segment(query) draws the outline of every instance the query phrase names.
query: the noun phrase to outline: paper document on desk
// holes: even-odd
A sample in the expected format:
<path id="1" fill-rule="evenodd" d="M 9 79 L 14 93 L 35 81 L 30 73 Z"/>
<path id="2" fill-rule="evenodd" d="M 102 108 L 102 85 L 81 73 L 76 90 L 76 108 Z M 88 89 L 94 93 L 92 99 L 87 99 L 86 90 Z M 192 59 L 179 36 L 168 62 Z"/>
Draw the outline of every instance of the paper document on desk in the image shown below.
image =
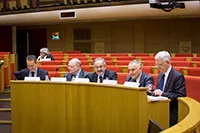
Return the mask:
<path id="1" fill-rule="evenodd" d="M 148 101 L 164 101 L 169 99 L 167 97 L 159 96 L 147 96 Z"/>

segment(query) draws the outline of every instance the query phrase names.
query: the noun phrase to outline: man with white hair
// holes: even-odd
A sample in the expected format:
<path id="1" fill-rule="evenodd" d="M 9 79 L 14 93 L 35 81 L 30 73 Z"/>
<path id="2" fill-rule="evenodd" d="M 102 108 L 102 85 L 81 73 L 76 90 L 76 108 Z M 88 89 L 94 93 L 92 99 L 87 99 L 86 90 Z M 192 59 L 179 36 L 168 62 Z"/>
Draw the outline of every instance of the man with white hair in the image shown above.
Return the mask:
<path id="1" fill-rule="evenodd" d="M 71 81 L 75 78 L 87 78 L 88 76 L 88 72 L 85 71 L 81 69 L 81 62 L 78 58 L 74 58 L 70 60 L 68 64 L 69 73 L 68 71 L 67 73 L 63 76 L 67 78 L 67 81 Z"/>
<path id="2" fill-rule="evenodd" d="M 153 77 L 143 72 L 142 71 L 142 66 L 141 62 L 136 60 L 132 60 L 132 62 L 131 60 L 128 66 L 129 74 L 126 78 L 126 81 L 131 82 L 137 82 L 139 83 L 139 87 L 147 87 L 149 92 L 151 92 L 153 89 L 154 81 Z"/>
<path id="3" fill-rule="evenodd" d="M 53 56 L 51 55 L 48 49 L 49 48 L 44 48 L 40 49 L 40 56 L 36 59 L 39 61 L 41 59 L 45 59 L 50 58 L 48 59 L 54 60 Z"/>
<path id="4" fill-rule="evenodd" d="M 170 107 L 170 126 L 171 126 L 175 125 L 178 121 L 178 103 L 177 98 L 180 97 L 184 97 L 186 96 L 186 92 L 185 79 L 183 75 L 177 71 L 171 66 L 170 59 L 171 58 L 170 54 L 166 51 L 161 51 L 157 53 L 155 57 L 156 65 L 160 71 L 161 73 L 158 75 L 157 90 L 153 91 L 154 95 L 159 96 L 164 96 L 169 98 L 170 100 L 171 98 Z"/>

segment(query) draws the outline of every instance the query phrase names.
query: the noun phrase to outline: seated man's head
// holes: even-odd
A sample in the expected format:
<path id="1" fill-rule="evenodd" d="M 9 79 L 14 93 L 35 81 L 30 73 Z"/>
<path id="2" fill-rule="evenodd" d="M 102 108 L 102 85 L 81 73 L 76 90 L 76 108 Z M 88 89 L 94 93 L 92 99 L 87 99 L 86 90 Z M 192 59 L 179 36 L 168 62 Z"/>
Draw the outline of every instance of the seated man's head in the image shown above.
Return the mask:
<path id="1" fill-rule="evenodd" d="M 70 73 L 74 75 L 78 73 L 80 71 L 81 67 L 81 63 L 79 59 L 75 58 L 74 58 L 70 60 L 68 64 L 68 68 Z"/>
<path id="2" fill-rule="evenodd" d="M 137 79 L 142 71 L 142 66 L 141 62 L 136 60 L 133 60 L 129 63 L 128 68 L 130 76 L 134 79 Z"/>
<path id="3" fill-rule="evenodd" d="M 40 55 L 43 59 L 48 53 L 49 55 L 49 51 L 48 48 L 44 48 L 40 49 Z"/>
<path id="4" fill-rule="evenodd" d="M 94 67 L 95 72 L 99 75 L 103 75 L 106 69 L 106 63 L 104 59 L 102 58 L 96 58 L 94 61 L 93 65 Z"/>
<path id="5" fill-rule="evenodd" d="M 167 72 L 167 71 L 171 64 L 170 63 L 170 58 L 171 58 L 170 54 L 166 51 L 162 51 L 158 52 L 155 56 L 156 65 L 159 70 L 163 73 Z"/>
<path id="6" fill-rule="evenodd" d="M 34 55 L 28 55 L 26 59 L 27 67 L 29 70 L 30 71 L 32 72 L 33 70 L 34 72 L 37 67 L 37 65 L 36 56 Z"/>

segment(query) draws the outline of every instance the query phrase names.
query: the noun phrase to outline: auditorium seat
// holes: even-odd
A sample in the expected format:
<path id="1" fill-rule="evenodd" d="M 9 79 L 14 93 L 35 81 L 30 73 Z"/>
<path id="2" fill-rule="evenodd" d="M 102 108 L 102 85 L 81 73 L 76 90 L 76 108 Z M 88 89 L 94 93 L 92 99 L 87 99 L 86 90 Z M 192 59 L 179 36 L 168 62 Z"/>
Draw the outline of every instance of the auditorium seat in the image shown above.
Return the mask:
<path id="1" fill-rule="evenodd" d="M 187 74 L 187 75 L 192 76 L 200 76 L 200 67 L 188 67 L 186 68 L 188 73 Z"/>
<path id="2" fill-rule="evenodd" d="M 177 66 L 188 67 L 192 67 L 192 63 L 188 61 L 171 61 L 172 66 Z"/>
<path id="3" fill-rule="evenodd" d="M 43 61 L 39 64 L 44 65 L 65 65 L 66 63 L 66 61 L 59 60 L 56 60 L 52 61 Z"/>
<path id="4" fill-rule="evenodd" d="M 63 57 L 61 56 L 57 56 L 53 58 L 56 60 L 65 60 L 64 57 L 64 55 Z"/>
<path id="5" fill-rule="evenodd" d="M 110 65 L 112 66 L 107 65 L 107 69 L 117 72 L 122 72 L 122 70 L 120 66 L 114 66 Z"/>
<path id="6" fill-rule="evenodd" d="M 155 60 L 151 60 L 153 61 L 145 60 L 147 61 L 141 61 L 144 67 L 145 66 L 155 66 Z"/>
<path id="7" fill-rule="evenodd" d="M 142 71 L 148 74 L 152 74 L 153 73 L 152 68 L 152 66 L 143 66 L 142 69 Z"/>
<path id="8" fill-rule="evenodd" d="M 82 69 L 88 72 L 94 72 L 93 66 L 87 65 L 82 65 L 82 67 L 81 65 Z"/>
<path id="9" fill-rule="evenodd" d="M 121 61 L 117 61 L 116 60 L 115 65 L 123 65 L 128 66 L 128 65 L 131 60 L 119 60 Z"/>
<path id="10" fill-rule="evenodd" d="M 175 66 L 173 66 L 173 68 L 183 74 L 184 74 L 183 71 L 183 67 Z"/>
<path id="11" fill-rule="evenodd" d="M 9 85 L 8 76 L 8 66 L 4 66 L 4 86 L 6 89 Z"/>
<path id="12" fill-rule="evenodd" d="M 132 56 L 132 54 L 128 53 L 110 53 L 108 54 L 112 57 L 116 56 L 114 57 L 122 56 L 126 57 L 127 56 Z"/>
<path id="13" fill-rule="evenodd" d="M 68 56 L 67 59 L 70 60 L 74 58 L 78 58 L 80 61 L 84 60 L 88 60 L 88 58 L 84 56 L 77 56 L 79 57 L 75 56 L 77 57 Z"/>
<path id="14" fill-rule="evenodd" d="M 157 89 L 157 86 L 158 74 L 148 74 L 151 75 L 154 79 L 154 89 Z"/>
<path id="15" fill-rule="evenodd" d="M 192 56 L 191 61 L 200 61 L 200 57 L 193 57 Z"/>
<path id="16" fill-rule="evenodd" d="M 66 67 L 68 66 L 64 65 L 38 65 L 39 68 L 49 71 L 57 71 L 55 70 L 62 71 L 66 71 Z"/>
<path id="17" fill-rule="evenodd" d="M 135 57 L 137 60 L 144 61 L 150 61 L 148 60 L 153 61 L 154 61 L 154 57 L 146 56 L 137 56 Z"/>
<path id="18" fill-rule="evenodd" d="M 100 57 L 103 58 L 105 59 L 103 60 L 109 61 L 107 60 L 112 60 L 112 58 L 108 56 L 89 56 L 91 57 L 87 57 L 93 60 Z"/>
<path id="19" fill-rule="evenodd" d="M 125 81 L 127 76 L 128 76 L 128 73 L 117 73 L 118 77 L 117 78 L 118 84 L 124 84 Z"/>
<path id="20" fill-rule="evenodd" d="M 200 90 L 198 85 L 200 82 L 200 77 L 194 76 L 185 76 L 186 81 L 186 85 L 187 95 L 188 96 L 192 98 L 193 98 L 199 102 L 200 102 Z"/>
<path id="21" fill-rule="evenodd" d="M 130 61 L 136 58 L 129 56 L 115 56 L 111 58 L 114 60 L 121 61 L 125 60 L 129 60 Z"/>
<path id="22" fill-rule="evenodd" d="M 48 71 L 49 77 L 49 78 L 54 77 L 60 77 L 60 76 L 59 72 L 55 71 L 50 71 L 49 73 Z"/>
<path id="23" fill-rule="evenodd" d="M 187 60 L 186 57 L 171 57 L 171 61 L 186 61 Z"/>
<path id="24" fill-rule="evenodd" d="M 64 51 L 52 51 L 49 53 L 54 54 L 64 54 Z"/>

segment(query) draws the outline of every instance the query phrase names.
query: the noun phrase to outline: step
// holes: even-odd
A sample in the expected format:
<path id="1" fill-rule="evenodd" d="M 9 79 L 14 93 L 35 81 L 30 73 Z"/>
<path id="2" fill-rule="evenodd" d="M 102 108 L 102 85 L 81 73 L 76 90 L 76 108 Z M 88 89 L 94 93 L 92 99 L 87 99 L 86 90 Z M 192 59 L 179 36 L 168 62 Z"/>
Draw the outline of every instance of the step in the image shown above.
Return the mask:
<path id="1" fill-rule="evenodd" d="M 10 125 L 12 122 L 9 120 L 0 120 L 0 125 Z"/>
<path id="2" fill-rule="evenodd" d="M 2 98 L 4 99 L 0 99 L 0 102 L 10 102 L 12 100 L 9 98 Z"/>
<path id="3" fill-rule="evenodd" d="M 10 94 L 12 92 L 9 90 L 7 90 L 0 93 L 4 94 Z"/>
<path id="4" fill-rule="evenodd" d="M 0 112 L 11 112 L 11 108 L 0 108 Z"/>

